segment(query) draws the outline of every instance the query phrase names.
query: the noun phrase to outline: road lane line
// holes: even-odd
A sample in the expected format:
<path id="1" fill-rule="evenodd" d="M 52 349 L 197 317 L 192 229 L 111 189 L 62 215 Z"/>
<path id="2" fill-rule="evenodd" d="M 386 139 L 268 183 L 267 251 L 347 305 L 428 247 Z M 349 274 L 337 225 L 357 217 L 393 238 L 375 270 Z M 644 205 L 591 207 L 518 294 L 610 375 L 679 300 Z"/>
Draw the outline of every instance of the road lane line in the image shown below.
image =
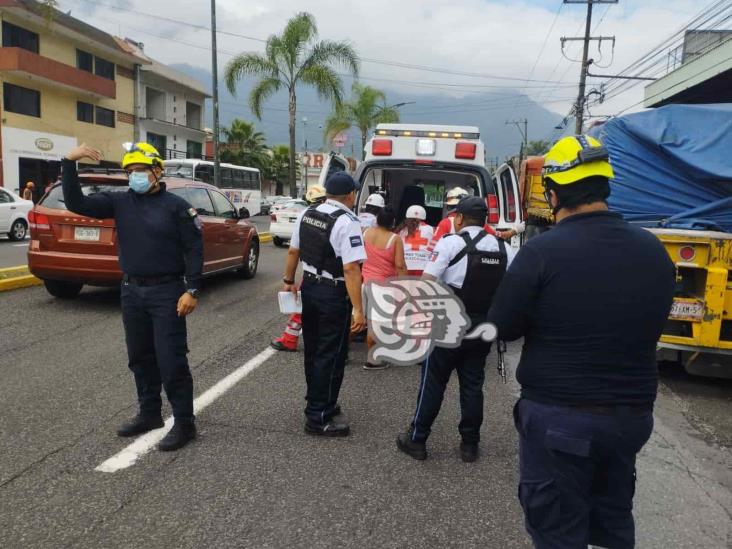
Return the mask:
<path id="1" fill-rule="evenodd" d="M 165 421 L 164 427 L 147 433 L 139 437 L 131 444 L 115 455 L 111 457 L 95 468 L 95 471 L 110 473 L 127 468 L 135 464 L 137 460 L 152 449 L 162 439 L 173 424 L 172 416 Z M 194 400 L 194 413 L 198 414 L 224 394 L 245 377 L 278 352 L 268 347 L 243 365 L 219 381 Z"/>
<path id="2" fill-rule="evenodd" d="M 19 244 L 12 244 L 13 247 L 28 247 L 29 245 L 29 243 L 23 243 Z"/>

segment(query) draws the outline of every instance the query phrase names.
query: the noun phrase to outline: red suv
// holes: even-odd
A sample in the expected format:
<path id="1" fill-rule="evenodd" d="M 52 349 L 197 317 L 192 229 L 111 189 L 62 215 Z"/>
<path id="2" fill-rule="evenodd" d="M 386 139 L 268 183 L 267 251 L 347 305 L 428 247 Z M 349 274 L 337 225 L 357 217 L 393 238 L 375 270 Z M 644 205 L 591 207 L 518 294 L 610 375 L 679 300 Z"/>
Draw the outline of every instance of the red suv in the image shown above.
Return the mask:
<path id="1" fill-rule="evenodd" d="M 96 286 L 114 286 L 120 283 L 122 275 L 118 261 L 116 227 L 113 219 L 98 220 L 74 214 L 65 209 L 61 185 L 55 185 L 42 199 L 28 215 L 31 232 L 31 241 L 28 253 L 28 265 L 31 273 L 43 280 L 46 288 L 51 295 L 62 298 L 76 298 L 84 284 Z M 203 225 L 204 276 L 227 271 L 235 271 L 243 278 L 252 278 L 256 273 L 259 257 L 259 238 L 255 227 L 247 219 L 250 213 L 244 208 L 237 210 L 222 192 L 212 185 L 184 179 L 166 178 L 167 191 L 182 197 L 197 210 Z M 82 192 L 87 195 L 105 191 L 126 191 L 128 180 L 123 173 L 95 173 L 79 174 Z"/>

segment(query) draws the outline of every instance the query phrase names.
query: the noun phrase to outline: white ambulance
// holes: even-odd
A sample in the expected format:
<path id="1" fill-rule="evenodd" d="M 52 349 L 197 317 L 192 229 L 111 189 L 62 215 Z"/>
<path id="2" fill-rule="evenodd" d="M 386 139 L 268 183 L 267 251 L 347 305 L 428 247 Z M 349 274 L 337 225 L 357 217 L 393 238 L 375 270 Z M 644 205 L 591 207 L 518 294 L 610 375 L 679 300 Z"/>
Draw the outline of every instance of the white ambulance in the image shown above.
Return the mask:
<path id="1" fill-rule="evenodd" d="M 518 229 L 522 221 L 518 185 L 512 170 L 506 165 L 500 167 L 494 176 L 487 171 L 485 164 L 485 147 L 477 127 L 415 124 L 379 124 L 365 150 L 365 159 L 357 169 L 355 177 L 361 184 L 356 210 L 363 208 L 369 195 L 380 192 L 397 213 L 397 222 L 403 221 L 407 208 L 413 205 L 423 206 L 427 213 L 427 223 L 435 227 L 446 214 L 445 198 L 448 191 L 460 186 L 474 196 L 484 197 L 488 207 L 488 223 L 497 230 Z M 514 245 L 519 245 L 516 237 Z"/>

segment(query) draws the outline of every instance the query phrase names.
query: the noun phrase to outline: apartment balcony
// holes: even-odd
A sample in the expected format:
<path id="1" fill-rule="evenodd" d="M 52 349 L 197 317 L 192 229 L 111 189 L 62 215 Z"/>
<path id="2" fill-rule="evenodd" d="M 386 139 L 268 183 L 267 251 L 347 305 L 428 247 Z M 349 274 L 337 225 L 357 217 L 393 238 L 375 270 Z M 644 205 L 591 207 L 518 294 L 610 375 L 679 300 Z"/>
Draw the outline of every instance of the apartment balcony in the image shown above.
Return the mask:
<path id="1" fill-rule="evenodd" d="M 150 116 L 141 117 L 141 120 L 159 124 L 165 126 L 172 128 L 178 128 L 185 129 L 205 136 L 205 130 L 199 127 L 189 126 L 183 124 L 177 123 L 167 120 Z M 148 112 L 150 109 L 148 106 Z"/>
<path id="2" fill-rule="evenodd" d="M 13 47 L 1 47 L 0 52 L 0 71 L 21 74 L 50 86 L 63 88 L 68 90 L 89 93 L 97 97 L 116 99 L 116 85 L 115 81 L 107 79 L 26 50 L 21 48 Z"/>

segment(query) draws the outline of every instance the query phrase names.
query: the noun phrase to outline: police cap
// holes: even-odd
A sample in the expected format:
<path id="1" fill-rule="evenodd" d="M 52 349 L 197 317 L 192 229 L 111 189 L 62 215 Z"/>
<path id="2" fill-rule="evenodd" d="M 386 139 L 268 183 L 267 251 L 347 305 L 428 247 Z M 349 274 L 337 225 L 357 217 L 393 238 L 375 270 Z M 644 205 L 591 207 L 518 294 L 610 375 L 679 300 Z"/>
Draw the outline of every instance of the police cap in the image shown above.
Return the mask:
<path id="1" fill-rule="evenodd" d="M 481 219 L 486 217 L 488 213 L 487 205 L 484 199 L 479 197 L 466 197 L 459 202 L 456 208 L 456 212 L 468 217 Z"/>
<path id="2" fill-rule="evenodd" d="M 334 196 L 341 196 L 346 195 L 359 188 L 358 183 L 348 174 L 342 171 L 338 171 L 329 176 L 325 183 L 325 189 L 327 194 Z"/>

